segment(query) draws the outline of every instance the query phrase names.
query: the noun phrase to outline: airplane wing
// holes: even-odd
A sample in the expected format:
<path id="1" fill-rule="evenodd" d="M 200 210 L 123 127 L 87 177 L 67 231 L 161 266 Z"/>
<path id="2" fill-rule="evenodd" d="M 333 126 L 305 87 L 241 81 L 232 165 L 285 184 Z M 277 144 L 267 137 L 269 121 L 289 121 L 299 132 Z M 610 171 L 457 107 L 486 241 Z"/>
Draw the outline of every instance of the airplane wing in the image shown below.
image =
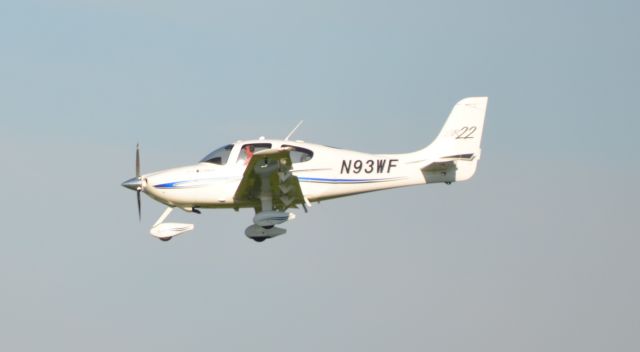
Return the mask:
<path id="1" fill-rule="evenodd" d="M 274 210 L 283 211 L 290 207 L 296 207 L 296 204 L 304 203 L 305 200 L 297 177 L 290 172 L 292 168 L 292 162 L 290 156 L 290 149 L 285 148 L 281 149 L 272 149 L 256 152 L 249 161 L 239 185 L 234 196 L 235 202 L 249 203 L 253 203 L 256 210 L 256 212 L 273 210 L 272 209 L 262 209 L 263 205 L 268 203 L 270 198 Z"/>

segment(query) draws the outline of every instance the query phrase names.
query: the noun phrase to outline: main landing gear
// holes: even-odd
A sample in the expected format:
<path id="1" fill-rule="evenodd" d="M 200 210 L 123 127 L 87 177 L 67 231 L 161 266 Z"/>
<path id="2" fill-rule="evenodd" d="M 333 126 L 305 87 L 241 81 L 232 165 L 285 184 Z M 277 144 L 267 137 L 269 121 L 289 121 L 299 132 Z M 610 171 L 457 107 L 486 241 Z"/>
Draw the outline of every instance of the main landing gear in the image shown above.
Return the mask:
<path id="1" fill-rule="evenodd" d="M 249 238 L 257 242 L 262 242 L 267 239 L 281 235 L 286 233 L 286 229 L 279 228 L 272 225 L 270 226 L 264 227 L 256 225 L 250 225 L 245 231 L 245 235 Z"/>

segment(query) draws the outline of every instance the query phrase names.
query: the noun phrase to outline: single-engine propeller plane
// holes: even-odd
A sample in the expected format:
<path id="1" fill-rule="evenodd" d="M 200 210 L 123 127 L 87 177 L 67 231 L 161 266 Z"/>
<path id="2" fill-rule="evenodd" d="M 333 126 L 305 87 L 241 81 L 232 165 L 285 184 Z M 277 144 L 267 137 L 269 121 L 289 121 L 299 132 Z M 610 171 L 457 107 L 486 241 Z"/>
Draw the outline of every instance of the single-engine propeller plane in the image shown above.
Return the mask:
<path id="1" fill-rule="evenodd" d="M 283 234 L 287 231 L 276 226 L 296 217 L 289 209 L 302 207 L 306 212 L 313 202 L 374 191 L 422 184 L 445 183 L 468 180 L 474 175 L 481 152 L 480 146 L 488 97 L 470 97 L 459 101 L 452 110 L 441 131 L 431 144 L 418 151 L 402 154 L 370 154 L 297 141 L 288 140 L 300 124 L 283 140 L 266 139 L 262 137 L 256 140 L 241 141 L 223 146 L 207 155 L 197 164 L 145 174 L 141 174 L 139 148 L 136 149 L 136 176 L 126 181 L 121 186 L 137 191 L 138 211 L 140 217 L 140 192 L 168 206 L 149 231 L 152 235 L 165 241 L 195 228 L 192 224 L 163 222 L 174 208 L 196 213 L 205 208 L 255 208 L 254 223 L 245 230 L 246 236 L 258 242 Z"/>

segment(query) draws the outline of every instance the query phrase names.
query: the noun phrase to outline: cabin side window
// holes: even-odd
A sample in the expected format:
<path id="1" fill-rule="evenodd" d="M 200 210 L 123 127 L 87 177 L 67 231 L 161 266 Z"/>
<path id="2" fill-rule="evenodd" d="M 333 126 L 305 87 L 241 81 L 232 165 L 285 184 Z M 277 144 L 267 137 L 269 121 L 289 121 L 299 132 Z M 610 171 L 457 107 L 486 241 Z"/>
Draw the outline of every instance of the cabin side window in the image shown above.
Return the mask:
<path id="1" fill-rule="evenodd" d="M 300 163 L 305 162 L 311 160 L 313 156 L 313 152 L 310 150 L 304 148 L 288 145 L 284 145 L 281 147 L 286 148 L 291 148 L 290 154 L 290 158 L 293 164 L 294 163 Z"/>
<path id="2" fill-rule="evenodd" d="M 240 151 L 238 158 L 238 162 L 243 161 L 247 164 L 255 152 L 256 153 L 263 150 L 271 149 L 271 144 L 267 143 L 254 143 L 252 144 L 247 144 L 243 145 Z"/>

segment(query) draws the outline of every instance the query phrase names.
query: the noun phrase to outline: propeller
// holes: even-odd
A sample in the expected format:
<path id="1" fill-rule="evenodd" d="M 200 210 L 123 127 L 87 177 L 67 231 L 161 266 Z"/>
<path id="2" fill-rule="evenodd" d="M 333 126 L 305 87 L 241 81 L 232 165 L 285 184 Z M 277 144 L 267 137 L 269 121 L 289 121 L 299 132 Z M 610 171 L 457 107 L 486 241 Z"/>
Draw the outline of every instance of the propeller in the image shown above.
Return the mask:
<path id="1" fill-rule="evenodd" d="M 143 181 L 141 176 L 140 167 L 140 160 L 139 143 L 136 146 L 136 153 L 135 168 L 136 176 L 122 183 L 123 187 L 136 191 L 137 202 L 137 206 L 138 210 L 139 220 L 141 220 L 141 192 L 143 189 Z"/>
<path id="2" fill-rule="evenodd" d="M 140 178 L 140 159 L 139 146 L 139 142 L 136 146 L 136 177 Z"/>
<path id="3" fill-rule="evenodd" d="M 137 202 L 138 213 L 139 217 L 139 221 L 141 221 L 141 197 L 142 183 L 140 171 L 140 161 L 139 142 L 136 146 L 136 158 L 135 162 L 136 172 L 136 178 L 140 181 L 140 185 L 136 188 Z"/>

